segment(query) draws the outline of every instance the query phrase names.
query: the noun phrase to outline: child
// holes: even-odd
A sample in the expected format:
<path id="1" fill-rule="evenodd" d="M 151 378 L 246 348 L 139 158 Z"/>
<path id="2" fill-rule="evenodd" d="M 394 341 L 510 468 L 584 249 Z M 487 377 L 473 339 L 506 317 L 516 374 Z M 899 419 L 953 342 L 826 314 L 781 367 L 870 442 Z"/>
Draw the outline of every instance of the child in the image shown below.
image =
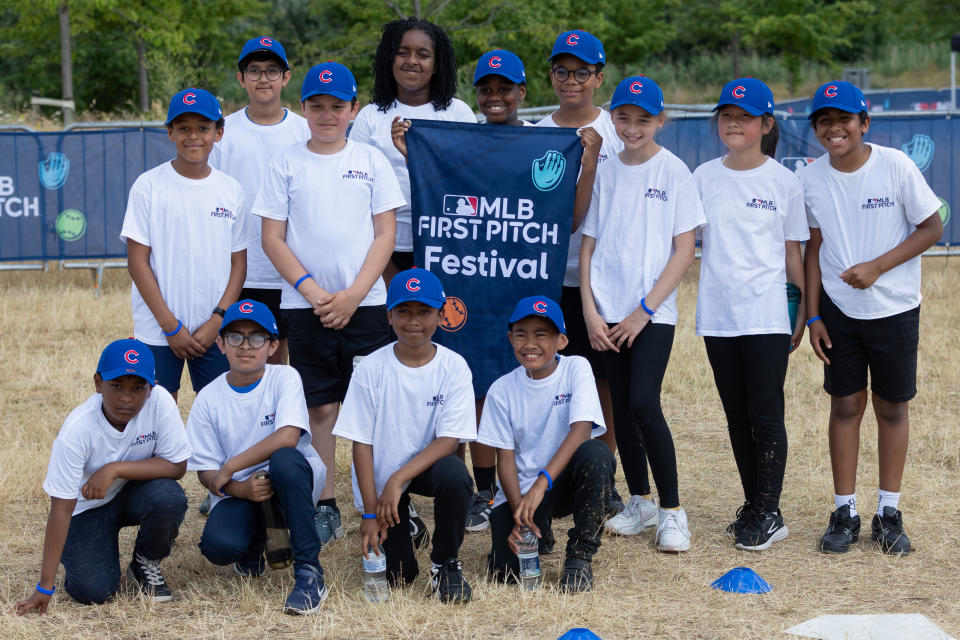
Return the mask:
<path id="1" fill-rule="evenodd" d="M 243 185 L 245 192 L 245 203 L 248 209 L 252 206 L 268 163 L 275 152 L 284 147 L 308 139 L 310 132 L 305 119 L 283 107 L 280 94 L 290 80 L 291 74 L 284 48 L 278 40 L 263 36 L 249 39 L 242 48 L 238 62 L 237 80 L 248 96 L 248 106 L 225 117 L 224 137 L 214 146 L 210 164 L 235 178 Z M 282 279 L 263 251 L 260 239 L 260 225 L 255 223 L 253 231 L 257 240 L 247 251 L 247 272 L 240 298 L 257 300 L 267 305 L 275 318 L 279 318 Z M 279 322 L 280 345 L 268 361 L 272 364 L 282 364 L 286 362 L 287 351 L 285 326 Z"/>
<path id="2" fill-rule="evenodd" d="M 245 277 L 246 249 L 257 241 L 248 221 L 243 188 L 233 177 L 209 166 L 208 160 L 214 145 L 222 136 L 225 122 L 215 96 L 201 89 L 187 89 L 172 96 L 166 122 L 169 139 L 176 145 L 177 157 L 142 174 L 132 185 L 120 237 L 127 243 L 128 269 L 133 281 L 131 298 L 135 337 L 148 345 L 156 361 L 157 383 L 167 389 L 176 400 L 185 359 L 196 392 L 229 367 L 222 353 L 212 348 L 225 308 L 237 299 Z"/>
<path id="3" fill-rule="evenodd" d="M 517 545 L 522 527 L 528 527 L 539 539 L 550 518 L 573 514 L 573 526 L 569 531 L 560 590 L 572 593 L 588 591 L 593 587 L 592 558 L 601 544 L 601 530 L 613 483 L 615 464 L 612 453 L 602 442 L 590 439 L 604 432 L 603 417 L 589 363 L 581 357 L 556 354 L 568 344 L 560 304 L 542 295 L 520 299 L 510 317 L 508 337 L 520 367 L 496 380 L 489 390 L 482 415 L 478 438 L 486 444 L 496 448 L 501 488 L 497 493 L 490 521 L 492 548 L 487 560 L 490 573 L 499 580 L 515 581 L 518 573 Z"/>
<path id="4" fill-rule="evenodd" d="M 762 551 L 788 535 L 779 506 L 787 455 L 783 386 L 790 352 L 798 345 L 805 327 L 802 317 L 791 327 L 786 298 L 787 282 L 804 291 L 804 277 L 800 243 L 809 239 L 800 184 L 794 173 L 773 159 L 779 134 L 771 91 L 761 80 L 740 77 L 724 85 L 716 110 L 717 131 L 729 154 L 701 165 L 694 173 L 707 220 L 702 232 L 702 253 L 696 322 L 696 331 L 703 339 L 727 420 L 730 439 L 746 502 L 726 531 L 740 549 Z"/>
<path id="5" fill-rule="evenodd" d="M 386 155 L 399 181 L 405 203 L 398 208 L 395 251 L 383 274 L 387 284 L 397 271 L 413 267 L 409 176 L 404 157 L 392 142 L 392 123 L 412 118 L 477 123 L 472 110 L 462 101 L 454 97 L 457 89 L 456 66 L 452 43 L 442 29 L 431 22 L 416 17 L 391 21 L 383 26 L 383 34 L 373 59 L 374 75 L 373 101 L 358 113 L 350 133 L 350 140 L 371 144 Z"/>
<path id="6" fill-rule="evenodd" d="M 484 54 L 477 62 L 473 82 L 476 92 L 478 109 L 484 117 L 486 123 L 492 124 L 516 126 L 534 126 L 530 122 L 520 119 L 517 114 L 518 107 L 526 95 L 526 79 L 524 65 L 517 55 L 507 50 L 496 49 Z"/>
<path id="7" fill-rule="evenodd" d="M 606 60 L 602 42 L 591 34 L 580 29 L 563 32 L 557 37 L 549 59 L 551 82 L 559 102 L 558 111 L 537 122 L 537 126 L 556 127 L 575 127 L 579 129 L 584 148 L 575 200 L 573 225 L 560 300 L 567 323 L 569 342 L 564 354 L 585 356 L 591 364 L 595 376 L 607 427 L 603 439 L 614 453 L 616 444 L 609 383 L 602 357 L 591 347 L 583 317 L 579 269 L 580 248 L 582 240 L 582 224 L 589 205 L 597 168 L 624 148 L 614 129 L 610 113 L 594 105 L 594 94 L 603 82 L 603 70 Z M 610 510 L 611 516 L 619 513 L 625 506 L 614 488 Z"/>
<path id="8" fill-rule="evenodd" d="M 828 553 L 844 553 L 859 537 L 860 519 L 856 508 L 855 489 L 860 424 L 867 404 L 867 369 L 870 373 L 873 409 L 878 423 L 879 498 L 871 529 L 871 538 L 885 554 L 908 554 L 912 546 L 904 531 L 898 503 L 908 441 L 908 402 L 915 396 L 921 274 L 920 254 L 938 241 L 942 234 L 940 203 L 913 162 L 901 151 L 863 141 L 871 123 L 862 91 L 850 83 L 837 81 L 823 84 L 814 95 L 810 121 L 816 137 L 827 153 L 800 171 L 810 230 L 805 259 L 809 337 L 816 355 L 824 362 L 824 388 L 831 397 L 829 436 L 836 508 L 818 547 Z"/>
<path id="9" fill-rule="evenodd" d="M 43 615 L 54 592 L 58 564 L 62 562 L 65 572 L 64 588 L 73 599 L 83 604 L 102 603 L 116 593 L 121 575 L 118 559 L 118 533 L 123 526 L 140 526 L 126 575 L 136 582 L 143 597 L 154 602 L 170 601 L 173 595 L 160 570 L 159 562 L 169 555 L 187 508 L 186 496 L 177 481 L 184 474 L 191 451 L 176 404 L 163 387 L 155 387 L 154 359 L 148 346 L 134 339 L 114 341 L 103 350 L 93 381 L 97 392 L 69 414 L 54 443 L 43 488 L 52 498 L 47 522 L 40 578 L 32 596 L 15 604 L 18 615 L 36 609 Z"/>
<path id="10" fill-rule="evenodd" d="M 477 437 L 471 372 L 462 356 L 430 341 L 442 319 L 445 296 L 438 278 L 426 270 L 412 269 L 398 273 L 390 283 L 386 312 L 398 340 L 374 352 L 356 367 L 333 434 L 353 441 L 354 503 L 363 513 L 361 524 L 361 552 L 366 556 L 382 544 L 386 557 L 388 578 L 393 585 L 412 583 L 418 573 L 409 524 L 409 493 L 434 497 L 435 528 L 431 556 L 432 591 L 443 602 L 469 602 L 473 590 L 462 575 L 458 554 L 463 539 L 471 482 L 464 463 L 455 454 L 459 440 Z"/>
<path id="11" fill-rule="evenodd" d="M 372 146 L 345 139 L 345 132 L 357 110 L 355 78 L 348 68 L 333 61 L 314 66 L 304 78 L 301 106 L 311 132 L 311 139 L 281 149 L 271 161 L 252 211 L 262 218 L 262 237 L 265 252 L 284 279 L 281 301 L 282 322 L 287 326 L 291 364 L 302 377 L 314 446 L 329 471 L 317 510 L 317 527 L 324 547 L 344 534 L 334 495 L 335 439 L 331 433 L 357 357 L 366 355 L 391 341 L 385 311 L 386 290 L 381 275 L 394 247 L 395 209 L 405 203 L 395 176 L 383 154 Z"/>
<path id="12" fill-rule="evenodd" d="M 664 125 L 663 96 L 659 86 L 650 78 L 637 76 L 625 78 L 615 90 L 611 105 L 614 127 L 625 148 L 598 168 L 586 221 L 579 265 L 584 316 L 592 348 L 603 352 L 611 385 L 617 442 L 631 497 L 625 511 L 606 522 L 607 531 L 632 536 L 657 521 L 656 542 L 662 552 L 680 552 L 691 548 L 686 514 L 679 501 L 676 459 L 672 438 L 660 405 L 660 390 L 672 347 L 677 319 L 676 288 L 694 258 L 695 231 L 705 220 L 693 177 L 681 160 L 655 142 L 655 133 Z M 645 459 L 649 458 L 660 500 L 660 511 L 650 496 Z"/>
<path id="13" fill-rule="evenodd" d="M 300 377 L 291 366 L 267 364 L 268 359 L 278 347 L 278 326 L 266 305 L 249 299 L 233 304 L 226 312 L 217 342 L 230 364 L 230 370 L 199 392 L 186 424 L 193 449 L 188 468 L 197 471 L 198 480 L 211 494 L 212 507 L 199 544 L 202 555 L 216 565 L 232 564 L 237 575 L 256 578 L 265 571 L 263 502 L 275 495 L 289 530 L 294 562 L 295 584 L 283 607 L 287 614 L 309 614 L 317 612 L 328 593 L 318 556 L 321 542 L 314 524 L 314 506 L 324 486 L 326 468 L 311 444 L 311 431 Z M 252 477 L 259 471 L 270 471 L 267 479 Z"/>

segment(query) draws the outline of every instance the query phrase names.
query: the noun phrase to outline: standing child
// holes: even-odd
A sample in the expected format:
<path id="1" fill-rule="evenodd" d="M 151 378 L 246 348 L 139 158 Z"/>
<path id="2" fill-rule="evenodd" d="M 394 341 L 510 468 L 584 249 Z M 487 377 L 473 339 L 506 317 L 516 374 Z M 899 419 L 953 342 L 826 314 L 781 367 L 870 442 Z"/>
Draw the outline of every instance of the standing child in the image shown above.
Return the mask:
<path id="1" fill-rule="evenodd" d="M 476 65 L 473 84 L 475 88 L 478 108 L 488 124 L 516 126 L 534 126 L 529 121 L 519 119 L 517 112 L 519 105 L 526 97 L 526 77 L 523 62 L 515 53 L 502 49 L 496 49 L 482 55 Z"/>
<path id="2" fill-rule="evenodd" d="M 214 146 L 210 164 L 235 178 L 243 185 L 247 210 L 252 206 L 268 164 L 274 153 L 282 148 L 309 138 L 310 132 L 305 119 L 282 106 L 281 93 L 290 80 L 291 74 L 284 48 L 280 42 L 270 37 L 262 36 L 249 39 L 242 48 L 238 61 L 237 81 L 247 94 L 249 105 L 225 117 L 224 137 Z M 267 305 L 275 318 L 279 318 L 282 279 L 263 251 L 259 224 L 254 224 L 256 242 L 248 248 L 246 278 L 239 298 L 256 300 Z M 287 358 L 286 331 L 283 323 L 278 323 L 280 342 L 270 359 L 271 364 L 284 364 Z"/>
<path id="3" fill-rule="evenodd" d="M 409 493 L 434 497 L 435 526 L 431 556 L 432 590 L 442 602 L 469 602 L 472 590 L 463 576 L 458 556 L 463 539 L 471 481 L 463 461 L 455 455 L 459 440 L 476 438 L 476 422 L 471 372 L 462 356 L 430 340 L 442 320 L 446 297 L 436 276 L 420 268 L 397 273 L 391 282 L 387 300 L 387 315 L 398 340 L 373 353 L 357 365 L 333 434 L 353 440 L 354 503 L 363 513 L 361 524 L 361 552 L 366 556 L 382 544 L 391 584 L 411 584 L 418 574 L 409 521 Z"/>
<path id="4" fill-rule="evenodd" d="M 128 269 L 133 281 L 131 299 L 135 337 L 148 345 L 156 362 L 157 382 L 177 398 L 183 366 L 186 360 L 195 392 L 229 368 L 223 354 L 212 348 L 225 308 L 236 300 L 245 278 L 246 249 L 256 242 L 253 226 L 248 222 L 243 187 L 233 178 L 207 164 L 214 145 L 221 138 L 225 124 L 218 101 L 211 93 L 200 89 L 187 89 L 172 96 L 166 122 L 169 137 L 176 147 L 177 157 L 142 174 L 132 185 L 120 237 L 127 243 Z"/>
<path id="5" fill-rule="evenodd" d="M 443 30 L 429 21 L 413 17 L 389 22 L 383 26 L 383 33 L 373 61 L 374 73 L 373 101 L 358 112 L 350 134 L 351 140 L 373 145 L 386 155 L 399 181 L 405 202 L 397 209 L 395 250 L 383 274 L 387 284 L 396 272 L 413 266 L 413 241 L 411 220 L 409 175 L 404 156 L 394 145 L 392 138 L 392 123 L 413 118 L 477 123 L 472 110 L 462 101 L 454 97 L 457 89 L 456 65 L 452 43 Z"/>
<path id="6" fill-rule="evenodd" d="M 73 599 L 83 604 L 102 603 L 116 593 L 121 575 L 118 559 L 118 533 L 123 526 L 139 526 L 127 575 L 138 584 L 142 597 L 155 602 L 171 601 L 172 594 L 160 570 L 159 562 L 169 555 L 187 507 L 186 496 L 177 481 L 184 474 L 191 451 L 176 404 L 165 389 L 155 386 L 154 358 L 148 346 L 134 339 L 114 341 L 103 350 L 93 381 L 97 392 L 70 413 L 53 444 L 44 489 L 52 498 L 47 522 L 40 577 L 32 596 L 15 604 L 18 615 L 35 609 L 44 614 L 53 595 L 58 564 L 63 563 L 65 571 L 64 588 Z"/>
<path id="7" fill-rule="evenodd" d="M 921 291 L 921 254 L 941 238 L 940 203 L 913 162 L 901 151 L 863 141 L 871 123 L 862 92 L 851 83 L 836 81 L 821 85 L 814 95 L 810 121 L 816 137 L 827 153 L 800 171 L 810 228 L 805 260 L 810 341 L 817 356 L 824 362 L 824 388 L 831 397 L 829 439 L 836 507 L 818 547 L 826 553 L 843 553 L 859 538 L 860 518 L 856 508 L 855 489 L 860 426 L 867 402 L 867 371 L 871 379 L 872 402 L 878 425 L 879 497 L 871 528 L 871 538 L 885 554 L 910 554 L 911 544 L 903 529 L 899 500 L 908 442 L 908 404 L 916 393 L 916 373 Z"/>
<path id="8" fill-rule="evenodd" d="M 332 431 L 356 360 L 391 341 L 385 311 L 386 291 L 381 275 L 394 247 L 395 209 L 405 204 L 397 180 L 385 156 L 372 146 L 346 139 L 345 134 L 351 118 L 357 111 L 355 78 L 348 68 L 336 62 L 327 62 L 311 68 L 304 79 L 301 104 L 312 138 L 280 150 L 271 161 L 252 211 L 262 218 L 263 248 L 284 280 L 281 301 L 282 322 L 287 326 L 291 364 L 302 377 L 314 446 L 328 469 L 326 484 L 317 508 L 317 527 L 323 547 L 345 534 L 334 496 L 335 440 Z"/>
<path id="9" fill-rule="evenodd" d="M 569 531 L 560 590 L 571 593 L 589 591 L 593 586 L 592 559 L 600 546 L 603 521 L 613 484 L 615 463 L 608 446 L 591 438 L 603 433 L 603 417 L 589 363 L 580 356 L 560 356 L 557 352 L 567 345 L 563 315 L 559 304 L 547 297 L 535 296 L 519 300 L 510 318 L 508 337 L 521 366 L 495 381 L 488 391 L 478 436 L 481 441 L 497 450 L 501 488 L 497 493 L 491 517 L 492 548 L 488 558 L 489 571 L 498 580 L 515 581 L 519 570 L 517 543 L 525 526 L 539 538 L 549 525 L 549 518 L 573 514 L 573 526 Z"/>
<path id="10" fill-rule="evenodd" d="M 188 469 L 197 471 L 199 482 L 211 493 L 212 505 L 199 545 L 202 555 L 216 565 L 232 564 L 237 575 L 254 578 L 264 572 L 265 527 L 262 502 L 276 497 L 288 528 L 293 555 L 295 584 L 284 605 L 284 611 L 293 614 L 315 614 L 328 594 L 323 569 L 319 562 L 320 540 L 314 522 L 314 507 L 324 486 L 326 468 L 312 445 L 309 421 L 300 377 L 291 366 L 267 364 L 268 357 L 279 347 L 278 325 L 266 305 L 252 300 L 240 300 L 227 310 L 216 342 L 230 363 L 230 370 L 199 392 L 188 419 L 188 431 L 193 450 Z M 259 471 L 269 471 L 269 478 L 254 478 Z"/>
<path id="11" fill-rule="evenodd" d="M 689 265 L 694 261 L 695 230 L 706 222 L 693 177 L 684 162 L 655 142 L 655 135 L 665 122 L 662 91 L 652 79 L 636 75 L 623 80 L 615 90 L 611 105 L 614 127 L 625 148 L 598 168 L 586 221 L 580 257 L 580 275 L 584 317 L 592 347 L 604 353 L 612 393 L 617 443 L 631 496 L 625 511 L 606 522 L 607 530 L 624 535 L 633 535 L 657 522 L 656 542 L 660 551 L 679 552 L 691 548 L 686 514 L 680 503 L 675 452 L 672 437 L 661 408 L 660 391 L 672 347 L 677 319 L 676 289 Z M 648 458 L 660 498 L 660 511 L 651 497 L 644 459 Z"/>
<path id="12" fill-rule="evenodd" d="M 694 174 L 708 223 L 702 230 L 702 252 L 696 322 L 697 335 L 702 335 L 727 420 L 729 435 L 746 502 L 726 531 L 740 549 L 762 551 L 788 535 L 779 506 L 787 455 L 783 388 L 789 355 L 800 341 L 805 327 L 802 316 L 791 327 L 786 296 L 787 282 L 804 291 L 804 275 L 800 243 L 809 238 L 800 184 L 794 173 L 773 159 L 779 135 L 772 94 L 764 82 L 751 78 L 738 78 L 724 85 L 716 111 L 717 132 L 729 153 L 698 167 Z"/>

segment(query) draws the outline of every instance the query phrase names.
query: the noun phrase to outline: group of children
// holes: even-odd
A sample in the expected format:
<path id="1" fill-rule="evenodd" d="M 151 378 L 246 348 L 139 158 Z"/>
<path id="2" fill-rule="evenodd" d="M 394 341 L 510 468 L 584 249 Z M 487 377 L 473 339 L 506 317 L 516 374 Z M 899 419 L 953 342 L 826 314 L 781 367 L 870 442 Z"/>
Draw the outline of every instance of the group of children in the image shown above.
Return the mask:
<path id="1" fill-rule="evenodd" d="M 675 448 L 659 399 L 677 322 L 676 289 L 702 240 L 696 331 L 703 337 L 725 415 L 745 501 L 726 531 L 740 550 L 764 550 L 788 535 L 779 504 L 787 456 L 783 387 L 788 360 L 808 326 L 831 399 L 829 434 L 836 507 L 818 547 L 824 552 L 846 552 L 860 535 L 854 492 L 858 445 L 869 370 L 879 431 L 880 494 L 870 538 L 887 554 L 911 552 L 897 503 L 907 447 L 907 405 L 915 392 L 921 253 L 940 238 L 939 202 L 905 154 L 863 141 L 871 123 L 863 93 L 847 82 L 827 82 L 814 95 L 810 124 L 827 153 L 796 175 L 773 160 L 778 136 L 772 93 L 759 79 L 739 78 L 724 86 L 713 121 L 727 154 L 691 171 L 656 139 L 665 122 L 663 93 L 653 79 L 634 75 L 617 84 L 608 112 L 593 104 L 606 61 L 601 41 L 580 29 L 559 35 L 550 57 L 550 78 L 561 106 L 537 125 L 578 128 L 585 149 L 575 198 L 570 249 L 560 302 L 540 295 L 518 301 L 505 329 L 519 366 L 493 383 L 484 399 L 474 399 L 469 363 L 433 340 L 447 297 L 435 275 L 414 267 L 404 135 L 410 117 L 475 122 L 471 109 L 457 98 L 452 44 L 437 25 L 413 18 L 388 23 L 374 58 L 374 102 L 358 110 L 354 75 L 335 61 L 314 66 L 306 75 L 301 94 L 302 118 L 280 106 L 290 72 L 282 44 L 268 37 L 252 38 L 240 53 L 237 76 L 250 105 L 224 119 L 214 96 L 195 88 L 172 98 L 166 124 L 177 158 L 145 173 L 134 183 L 121 235 L 128 247 L 135 339 L 115 341 L 104 350 L 94 378 L 96 393 L 70 414 L 55 442 L 44 488 L 51 497 L 40 579 L 17 613 L 47 608 L 60 562 L 65 568 L 64 589 L 80 603 L 102 602 L 116 592 L 120 576 L 117 533 L 122 526 L 140 525 L 127 573 L 154 602 L 171 599 L 158 563 L 169 554 L 188 505 L 178 479 L 193 469 L 211 499 L 199 547 L 205 558 L 249 578 L 265 572 L 263 501 L 277 501 L 290 534 L 295 582 L 283 610 L 313 614 L 328 595 L 318 552 L 344 533 L 333 485 L 336 437 L 351 439 L 353 494 L 363 555 L 384 553 L 391 585 L 411 584 L 419 573 L 414 548 L 425 528 L 409 501 L 411 493 L 434 498 L 431 589 L 444 602 L 468 602 L 472 594 L 458 557 L 465 529 L 491 528 L 488 573 L 500 581 L 518 579 L 517 544 L 525 527 L 550 546 L 552 518 L 572 515 L 560 588 L 568 593 L 590 590 L 602 531 L 632 536 L 655 524 L 657 548 L 668 553 L 689 550 L 692 539 L 680 496 Z M 479 108 L 489 126 L 526 124 L 516 116 L 527 78 L 520 59 L 497 49 L 479 59 L 474 80 Z M 175 400 L 185 361 L 197 396 L 184 429 Z M 613 486 L 617 448 L 631 498 L 623 506 Z M 477 493 L 463 460 L 462 441 L 471 441 Z M 805 301 L 791 315 L 786 292 L 792 285 Z"/>

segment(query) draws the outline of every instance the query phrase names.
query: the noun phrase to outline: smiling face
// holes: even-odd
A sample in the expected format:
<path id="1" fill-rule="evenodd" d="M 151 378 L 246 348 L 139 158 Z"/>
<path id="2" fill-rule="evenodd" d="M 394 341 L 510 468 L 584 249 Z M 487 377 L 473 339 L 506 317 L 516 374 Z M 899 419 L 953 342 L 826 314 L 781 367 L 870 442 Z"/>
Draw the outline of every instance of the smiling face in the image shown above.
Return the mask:
<path id="1" fill-rule="evenodd" d="M 648 145 L 654 142 L 655 133 L 663 126 L 665 117 L 663 113 L 652 115 L 640 107 L 630 104 L 620 105 L 612 111 L 612 117 L 615 130 L 618 136 L 624 144 L 625 149 L 632 152 L 639 152 L 647 149 Z"/>
<path id="2" fill-rule="evenodd" d="M 428 34 L 418 29 L 410 29 L 404 33 L 393 62 L 393 74 L 398 88 L 398 98 L 401 102 L 405 102 L 403 96 L 424 91 L 429 85 L 435 70 L 435 54 L 434 45 Z"/>
<path id="3" fill-rule="evenodd" d="M 412 349 L 416 349 L 429 344 L 443 317 L 442 309 L 438 309 L 417 301 L 409 301 L 399 304 L 387 312 L 389 323 L 396 334 L 399 343 Z"/>
<path id="4" fill-rule="evenodd" d="M 502 76 L 496 75 L 487 75 L 479 80 L 476 86 L 476 91 L 478 107 L 489 123 L 494 124 L 519 123 L 516 113 L 519 103 L 525 98 L 526 92 L 525 85 L 515 83 Z"/>
<path id="5" fill-rule="evenodd" d="M 168 137 L 174 144 L 177 151 L 177 159 L 186 165 L 197 166 L 201 165 L 205 166 L 215 143 L 221 139 L 223 130 L 216 127 L 216 123 L 201 115 L 192 113 L 186 113 L 175 118 L 168 127 Z"/>
<path id="6" fill-rule="evenodd" d="M 550 77 L 552 85 L 561 105 L 570 108 L 579 108 L 593 105 L 594 93 L 601 84 L 603 79 L 603 71 L 597 71 L 596 65 L 589 64 L 571 54 L 559 54 L 550 61 L 551 67 Z M 586 81 L 580 84 L 573 75 L 578 69 L 585 69 L 592 72 Z M 568 74 L 563 81 L 558 80 L 556 72 L 557 67 L 564 68 Z"/>
<path id="7" fill-rule="evenodd" d="M 764 134 L 770 131 L 773 122 L 764 122 L 763 116 L 754 116 L 737 105 L 723 105 L 718 111 L 717 119 L 718 135 L 725 146 L 733 152 L 744 150 L 760 150 L 760 143 Z"/>
<path id="8" fill-rule="evenodd" d="M 513 323 L 508 334 L 516 358 L 532 378 L 541 379 L 550 375 L 556 368 L 558 362 L 556 358 L 557 352 L 567 346 L 568 341 L 566 335 L 562 334 L 550 320 L 539 316 L 528 316 Z"/>
<path id="9" fill-rule="evenodd" d="M 819 111 L 813 121 L 814 132 L 819 142 L 829 154 L 832 161 L 842 160 L 865 152 L 863 138 L 869 128 L 870 120 L 868 116 L 862 122 L 859 114 L 832 108 L 827 108 Z"/>
<path id="10" fill-rule="evenodd" d="M 307 121 L 312 140 L 322 145 L 339 143 L 343 141 L 351 118 L 356 115 L 358 105 L 354 102 L 342 100 L 331 95 L 325 94 L 319 94 L 308 97 L 301 105 L 303 114 Z"/>
<path id="11" fill-rule="evenodd" d="M 258 324 L 249 320 L 238 320 L 231 323 L 222 330 L 222 334 L 217 336 L 217 344 L 228 360 L 231 374 L 254 374 L 263 370 L 269 356 L 273 354 L 279 346 L 279 341 L 271 340 L 268 332 Z M 224 335 L 234 333 L 244 337 L 244 339 L 239 346 L 232 346 L 225 340 Z M 265 337 L 267 341 L 259 348 L 253 348 L 250 343 L 249 337 L 258 334 Z"/>
<path id="12" fill-rule="evenodd" d="M 247 71 L 242 72 L 237 71 L 237 80 L 247 93 L 250 103 L 265 104 L 272 104 L 280 100 L 282 90 L 289 82 L 291 75 L 291 71 L 285 71 L 279 61 L 275 59 L 252 61 L 246 65 L 245 70 L 251 70 L 250 74 L 255 75 L 259 72 L 259 80 L 250 80 Z M 268 75 L 276 78 L 272 80 L 268 79 Z"/>
<path id="13" fill-rule="evenodd" d="M 151 392 L 151 387 L 141 376 L 131 375 L 125 375 L 109 380 L 103 380 L 99 373 L 94 375 L 95 389 L 102 397 L 102 412 L 109 423 L 119 431 L 123 431 L 128 422 L 134 418 L 141 411 Z"/>

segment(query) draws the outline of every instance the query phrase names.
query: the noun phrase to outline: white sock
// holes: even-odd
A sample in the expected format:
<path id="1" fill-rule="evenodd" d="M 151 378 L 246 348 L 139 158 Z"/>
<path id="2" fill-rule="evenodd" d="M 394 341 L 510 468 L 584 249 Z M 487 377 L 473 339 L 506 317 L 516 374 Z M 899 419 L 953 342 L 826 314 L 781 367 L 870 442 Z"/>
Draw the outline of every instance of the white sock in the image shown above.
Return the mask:
<path id="1" fill-rule="evenodd" d="M 850 509 L 850 516 L 853 517 L 858 515 L 856 508 L 856 494 L 844 495 L 835 494 L 834 497 L 836 509 L 838 509 L 845 505 L 848 505 Z"/>
<path id="2" fill-rule="evenodd" d="M 898 504 L 901 494 L 898 492 L 891 492 L 880 489 L 878 492 L 878 501 L 877 514 L 883 517 L 883 508 L 889 506 L 898 509 Z"/>
<path id="3" fill-rule="evenodd" d="M 431 561 L 431 571 L 433 572 L 437 572 L 441 569 L 441 565 Z"/>

